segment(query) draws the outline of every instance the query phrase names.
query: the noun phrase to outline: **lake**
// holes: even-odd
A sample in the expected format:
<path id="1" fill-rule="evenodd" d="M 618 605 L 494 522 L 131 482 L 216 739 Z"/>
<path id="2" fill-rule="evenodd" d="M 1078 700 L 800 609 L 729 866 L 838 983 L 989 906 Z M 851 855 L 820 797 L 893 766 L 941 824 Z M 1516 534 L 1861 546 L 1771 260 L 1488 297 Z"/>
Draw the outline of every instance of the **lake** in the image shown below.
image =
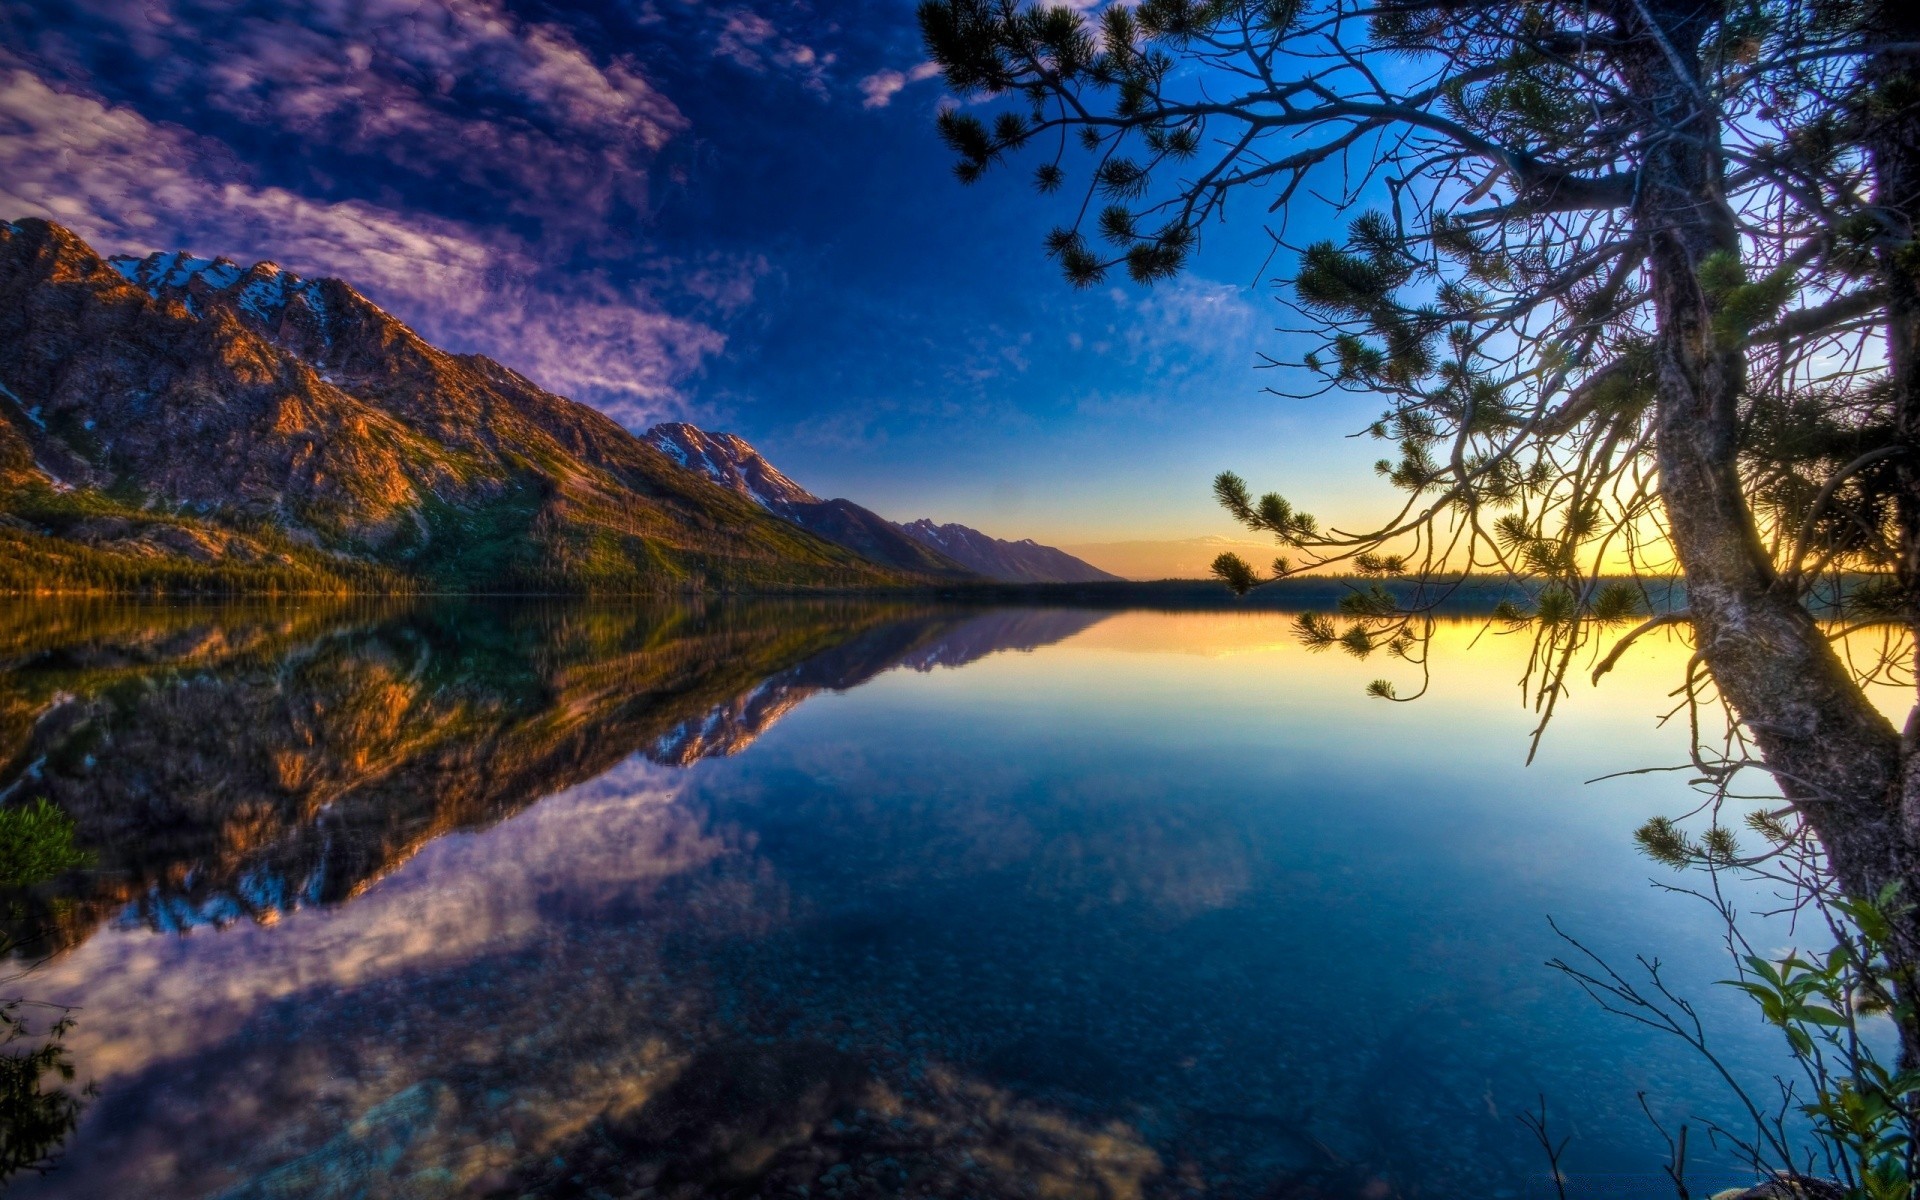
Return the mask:
<path id="1" fill-rule="evenodd" d="M 1523 641 L 1467 620 L 1439 629 L 1428 695 L 1396 705 L 1363 694 L 1377 675 L 1418 686 L 1405 663 L 1303 649 L 1283 613 L 961 608 L 845 601 L 650 608 L 519 603 L 194 607 L 44 604 L 0 609 L 0 790 L 9 805 L 44 795 L 67 811 L 93 864 L 14 901 L 14 923 L 45 932 L 44 959 L 5 991 L 74 1008 L 67 1047 L 92 1095 L 54 1173 L 16 1183 L 19 1197 L 938 1196 L 1546 1197 L 1545 1156 L 1515 1116 L 1545 1098 L 1576 1196 L 1666 1195 L 1657 1120 L 1693 1128 L 1697 1195 L 1739 1180 L 1707 1145 L 1701 1119 L 1738 1123 L 1734 1100 L 1692 1051 L 1598 1008 L 1546 961 L 1569 952 L 1547 918 L 1620 965 L 1658 955 L 1675 990 L 1695 1000 L 1722 1057 L 1763 1093 L 1785 1049 L 1730 990 L 1714 914 L 1632 845 L 1640 821 L 1692 807 L 1682 774 L 1600 775 L 1683 760 L 1682 731 L 1658 726 L 1687 651 L 1649 637 L 1601 687 L 1576 686 L 1529 767 Z"/>

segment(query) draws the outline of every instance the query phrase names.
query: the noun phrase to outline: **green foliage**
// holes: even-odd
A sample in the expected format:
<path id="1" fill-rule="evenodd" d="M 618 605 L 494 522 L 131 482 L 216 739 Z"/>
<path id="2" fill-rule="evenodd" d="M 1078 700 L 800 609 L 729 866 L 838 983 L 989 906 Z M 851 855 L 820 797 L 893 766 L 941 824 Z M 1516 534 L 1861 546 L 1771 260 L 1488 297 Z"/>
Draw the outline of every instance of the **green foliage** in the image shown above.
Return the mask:
<path id="1" fill-rule="evenodd" d="M 1861 464 L 1862 458 L 1897 441 L 1897 426 L 1891 403 L 1884 387 L 1827 386 L 1816 388 L 1758 392 L 1745 403 L 1742 468 L 1757 481 L 1751 492 L 1757 512 L 1782 532 L 1783 545 L 1793 550 L 1804 537 L 1809 551 L 1819 550 L 1821 562 L 1852 569 L 1893 573 L 1898 566 L 1896 521 L 1903 487 L 1900 463 L 1889 455 Z M 1882 609 L 1885 616 L 1902 616 L 1908 606 L 1903 601 Z"/>
<path id="2" fill-rule="evenodd" d="M 1210 567 L 1212 574 L 1223 581 L 1237 595 L 1246 595 L 1259 581 L 1254 569 L 1237 555 L 1226 551 L 1215 558 Z"/>
<path id="3" fill-rule="evenodd" d="M 1339 642 L 1341 635 L 1333 622 L 1322 614 L 1306 611 L 1295 618 L 1294 625 L 1295 635 L 1310 649 L 1321 649 Z"/>
<path id="4" fill-rule="evenodd" d="M 1413 579 L 1393 614 L 1350 599 L 1342 617 L 1367 624 L 1350 649 L 1411 633 L 1451 572 L 1497 570 L 1528 591 L 1498 615 L 1538 641 L 1523 687 L 1535 700 L 1560 694 L 1576 649 L 1661 605 L 1647 590 L 1603 577 L 1622 570 L 1664 573 L 1662 491 L 1654 404 L 1665 345 L 1652 281 L 1667 270 L 1638 215 L 1651 148 L 1676 136 L 1636 64 L 1675 53 L 1589 5 L 1525 3 L 1498 10 L 1423 4 L 1371 8 L 1262 0 L 1148 0 L 1089 13 L 1024 0 L 930 0 L 919 9 L 926 46 L 956 89 L 1021 111 L 1018 125 L 950 114 L 941 132 L 970 180 L 1022 147 L 1044 148 L 1034 179 L 1044 192 L 1082 187 L 1046 249 L 1075 286 L 1100 284 L 1120 267 L 1141 284 L 1170 278 L 1235 194 L 1277 213 L 1314 198 L 1340 208 L 1379 195 L 1342 233 L 1300 249 L 1281 299 L 1305 318 L 1302 394 L 1338 389 L 1382 399 L 1385 410 L 1366 432 L 1393 445 L 1375 471 L 1405 498 L 1398 517 L 1374 532 L 1328 531 L 1277 492 L 1258 497 L 1231 472 L 1214 480 L 1215 497 L 1237 521 L 1301 553 L 1280 574 L 1325 567 Z M 1739 476 L 1783 587 L 1803 587 L 1801 573 L 1897 570 L 1900 470 L 1891 458 L 1854 468 L 1859 454 L 1901 445 L 1873 365 L 1839 368 L 1839 380 L 1810 387 L 1874 305 L 1871 282 L 1920 251 L 1887 243 L 1884 222 L 1863 198 L 1862 122 L 1897 113 L 1852 75 L 1867 7 L 1758 1 L 1704 10 L 1677 52 L 1699 60 L 1709 116 L 1749 154 L 1721 178 L 1659 183 L 1697 190 L 1700 208 L 1732 211 L 1740 232 L 1693 250 L 1692 280 L 1709 308 L 1711 342 L 1747 356 L 1738 430 Z M 1912 603 L 1888 584 L 1844 587 L 1844 615 L 1909 617 Z M 1213 573 L 1238 594 L 1267 582 L 1236 557 L 1217 562 Z M 1827 327 L 1809 320 L 1827 302 L 1864 305 Z M 1208 87 L 1214 78 L 1260 80 L 1257 87 Z"/>
<path id="5" fill-rule="evenodd" d="M 154 594 L 302 594 L 405 589 L 405 582 L 380 566 L 327 554 L 295 541 L 271 524 L 235 520 L 230 528 L 148 507 L 137 493 L 78 488 L 59 490 L 38 483 L 0 492 L 0 593 L 116 592 Z M 117 527 L 125 541 L 182 534 L 225 542 L 236 534 L 248 547 L 248 555 L 230 554 L 218 561 L 202 562 L 172 554 L 134 554 L 91 545 L 79 539 L 89 528 Z"/>
<path id="6" fill-rule="evenodd" d="M 1256 504 L 1251 497 L 1244 480 L 1231 472 L 1223 472 L 1215 478 L 1214 489 L 1216 498 L 1231 514 L 1254 530 L 1269 532 L 1285 542 L 1293 543 L 1315 536 L 1318 530 L 1317 522 L 1311 515 L 1297 511 L 1282 497 L 1275 493 L 1264 494 Z"/>
<path id="7" fill-rule="evenodd" d="M 1397 599 L 1377 584 L 1372 584 L 1367 587 L 1349 592 L 1339 600 L 1339 609 L 1345 615 L 1358 618 L 1380 618 L 1391 617 L 1399 611 L 1400 605 Z"/>
<path id="8" fill-rule="evenodd" d="M 1640 590 L 1630 582 L 1615 579 L 1604 584 L 1591 603 L 1591 614 L 1595 620 L 1603 622 L 1616 622 L 1642 615 L 1645 610 L 1645 602 Z"/>
<path id="9" fill-rule="evenodd" d="M 74 822 L 59 808 L 41 797 L 29 806 L 0 808 L 0 888 L 25 888 L 47 881 L 67 871 L 85 866 L 92 861 L 92 856 L 74 846 Z"/>
<path id="10" fill-rule="evenodd" d="M 1644 853 L 1665 865 L 1678 869 L 1687 867 L 1700 857 L 1700 852 L 1670 817 L 1657 816 L 1644 823 L 1635 833 L 1635 840 Z"/>
<path id="11" fill-rule="evenodd" d="M 1795 1136 L 1777 1115 L 1764 1116 L 1738 1080 L 1728 1079 L 1755 1115 L 1759 1142 L 1738 1144 L 1758 1167 L 1766 1159 L 1785 1177 L 1812 1170 L 1839 1183 L 1845 1200 L 1913 1200 L 1916 1184 L 1911 1172 L 1920 1122 L 1920 1071 L 1880 1058 L 1892 1031 L 1912 1022 L 1912 991 L 1894 960 L 1896 929 L 1909 923 L 1912 915 L 1897 882 L 1868 897 L 1808 893 L 1797 926 L 1830 929 L 1834 943 L 1822 952 L 1752 953 L 1734 924 L 1733 909 L 1715 901 L 1728 926 L 1728 947 L 1735 948 L 1736 977 L 1720 982 L 1750 997 L 1763 1021 L 1781 1031 L 1801 1077 L 1782 1098 L 1808 1121 L 1812 1149 L 1794 1150 Z M 1755 873 L 1771 862 L 1791 862 L 1805 835 L 1789 808 L 1749 813 L 1744 823 L 1768 843 L 1763 853 L 1745 858 L 1733 832 L 1716 821 L 1695 838 L 1668 817 L 1649 820 L 1635 835 L 1643 852 L 1672 868 Z M 1590 975 L 1581 982 L 1613 1012 L 1654 1011 L 1630 990 L 1610 985 L 1595 989 Z M 1669 1028 L 1705 1052 L 1694 1010 L 1676 1001 L 1686 1018 L 1685 1025 L 1657 1016 L 1648 1023 Z M 1807 879 L 1791 873 L 1767 877 L 1800 888 Z M 1630 1000 L 1626 1009 L 1608 1000 Z"/>
<path id="12" fill-rule="evenodd" d="M 47 1169 L 54 1153 L 76 1125 L 82 1100 L 66 1088 L 75 1078 L 74 1064 L 62 1041 L 73 1023 L 64 1012 L 38 1035 L 31 1030 L 24 1014 L 30 1007 L 23 999 L 0 1000 L 0 1182 L 23 1171 Z M 22 807 L 0 808 L 0 896 L 38 885 L 92 862 L 92 857 L 74 845 L 75 824 L 67 814 L 42 798 Z M 9 901 L 1 914 L 10 924 L 19 921 L 23 906 Z M 0 955 L 11 954 L 20 943 L 11 935 L 0 946 Z"/>
<path id="13" fill-rule="evenodd" d="M 1910 363 L 1878 353 L 1875 330 L 1902 327 L 1892 301 L 1920 278 L 1920 242 L 1907 235 L 1912 197 L 1889 194 L 1885 122 L 1907 122 L 1920 84 L 1887 64 L 1883 25 L 1897 5 L 1764 0 L 1687 10 L 1569 4 L 1325 6 L 1154 0 L 1095 24 L 1066 8 L 1025 9 L 1018 0 L 932 0 L 920 10 L 928 47 L 955 87 L 1003 96 L 1039 115 L 1055 171 L 1085 180 L 1077 215 L 1049 244 L 1065 275 L 1084 287 L 1122 263 L 1142 282 L 1163 278 L 1166 265 L 1134 251 L 1157 227 L 1195 234 L 1249 194 L 1268 213 L 1316 198 L 1340 209 L 1377 194 L 1383 207 L 1300 252 L 1283 300 L 1305 319 L 1302 396 L 1337 390 L 1379 398 L 1384 410 L 1365 432 L 1392 445 L 1375 468 L 1400 494 L 1394 516 L 1369 532 L 1324 529 L 1276 492 L 1259 496 L 1230 471 L 1214 479 L 1214 497 L 1235 520 L 1299 552 L 1306 569 L 1352 565 L 1368 580 L 1406 573 L 1409 584 L 1355 589 L 1332 615 L 1303 614 L 1295 631 L 1307 647 L 1417 654 L 1422 620 L 1462 569 L 1501 571 L 1521 594 L 1501 602 L 1496 619 L 1534 636 L 1522 689 L 1547 723 L 1584 648 L 1601 675 L 1635 637 L 1657 626 L 1693 627 L 1706 665 L 1682 690 L 1701 785 L 1722 803 L 1757 751 L 1778 770 L 1783 759 L 1763 733 L 1765 672 L 1743 667 L 1742 723 L 1702 721 L 1727 636 L 1792 672 L 1808 661 L 1801 649 L 1761 645 L 1720 621 L 1717 605 L 1676 612 L 1672 571 L 1710 565 L 1716 586 L 1765 592 L 1754 611 L 1798 604 L 1801 617 L 1901 621 L 1881 654 L 1844 655 L 1856 689 L 1837 699 L 1868 724 L 1867 681 L 1910 684 L 1915 600 L 1911 419 L 1895 419 Z M 1805 1108 L 1851 1198 L 1910 1197 L 1911 1103 L 1920 1081 L 1875 1065 L 1855 1018 L 1894 1006 L 1884 963 L 1896 950 L 1913 969 L 1911 934 L 1898 947 L 1876 932 L 1886 913 L 1840 901 L 1841 949 L 1818 960 L 1748 961 L 1741 981 L 1807 1065 L 1816 1092 Z M 1650 821 L 1636 836 L 1648 854 L 1676 866 L 1741 867 L 1803 855 L 1811 897 L 1835 885 L 1812 834 L 1775 813 L 1747 820 L 1769 846 L 1748 857 L 1733 830 L 1716 825 L 1693 838 L 1672 821 Z M 1832 804 L 1835 829 L 1881 828 L 1878 791 Z M 1263 582 L 1238 557 L 1222 556 L 1214 572 L 1240 593 Z M 991 139 L 959 148 L 982 171 L 1013 145 Z M 1894 1011 L 1909 1054 L 1920 1056 L 1920 1019 Z M 1821 796 L 1828 779 L 1780 778 L 1788 794 Z M 1198 163 L 1171 165 L 1191 134 L 1205 153 Z M 1886 754 L 1884 737 L 1851 743 L 1861 754 Z M 1080 233 L 1097 211 L 1100 247 Z M 1652 616 L 1624 636 L 1606 627 Z"/>
<path id="14" fill-rule="evenodd" d="M 1515 626 L 1523 624 L 1530 620 L 1532 612 L 1511 598 L 1501 600 L 1495 605 L 1492 615 L 1494 619 Z"/>
<path id="15" fill-rule="evenodd" d="M 1364 553 L 1354 558 L 1354 566 L 1359 574 L 1379 574 L 1379 576 L 1396 576 L 1396 574 L 1407 574 L 1407 557 L 1403 555 L 1375 555 L 1375 553 Z"/>
<path id="16" fill-rule="evenodd" d="M 1838 899 L 1831 905 L 1838 935 L 1835 944 L 1822 955 L 1789 954 L 1773 960 L 1752 953 L 1742 956 L 1746 972 L 1724 983 L 1752 997 L 1765 1021 L 1781 1031 L 1812 1084 L 1812 1095 L 1798 1106 L 1849 1188 L 1848 1195 L 1863 1200 L 1911 1200 L 1916 1187 L 1908 1167 L 1914 1152 L 1920 1072 L 1880 1061 L 1867 1020 L 1911 1003 L 1896 986 L 1889 959 L 1894 921 L 1900 919 L 1898 889 L 1890 888 L 1874 899 Z"/>
<path id="17" fill-rule="evenodd" d="M 1572 619 L 1576 611 L 1576 602 L 1571 592 L 1561 587 L 1549 587 L 1538 596 L 1533 618 L 1546 626 L 1561 624 Z"/>
<path id="18" fill-rule="evenodd" d="M 29 1007 L 22 1000 L 0 1002 L 0 1182 L 26 1171 L 44 1171 L 51 1167 L 58 1149 L 77 1124 L 84 1098 L 92 1093 L 91 1086 L 76 1095 L 68 1088 L 77 1075 L 71 1055 L 63 1042 L 74 1022 L 64 1013 L 38 1034 L 30 1028 L 23 1012 Z"/>
<path id="19" fill-rule="evenodd" d="M 39 484 L 0 490 L 0 594 L 86 593 L 228 595 L 407 594 L 419 591 L 656 595 L 721 587 L 756 589 L 880 587 L 926 584 L 926 578 L 874 565 L 852 552 L 763 513 L 749 501 L 712 489 L 693 497 L 668 496 L 692 519 L 676 522 L 610 488 L 580 496 L 562 494 L 549 480 L 571 469 L 551 463 L 544 474 L 528 468 L 478 502 L 456 505 L 429 494 L 415 512 L 401 514 L 392 533 L 376 544 L 335 539 L 322 548 L 293 536 L 273 518 L 222 511 L 191 515 L 146 507 L 144 498 L 85 489 L 58 490 Z M 311 512 L 300 519 L 334 520 Z"/>
<path id="20" fill-rule="evenodd" d="M 1714 309 L 1714 325 L 1717 336 L 1730 345 L 1740 345 L 1754 329 L 1777 314 L 1797 290 L 1796 271 L 1784 265 L 1753 281 L 1749 280 L 1744 266 L 1737 255 L 1726 251 L 1718 251 L 1703 259 L 1698 271 L 1700 283 Z"/>
<path id="21" fill-rule="evenodd" d="M 1354 657 L 1363 659 L 1369 656 L 1376 647 L 1374 635 L 1365 625 L 1356 623 L 1350 626 L 1336 639 L 1345 651 Z"/>

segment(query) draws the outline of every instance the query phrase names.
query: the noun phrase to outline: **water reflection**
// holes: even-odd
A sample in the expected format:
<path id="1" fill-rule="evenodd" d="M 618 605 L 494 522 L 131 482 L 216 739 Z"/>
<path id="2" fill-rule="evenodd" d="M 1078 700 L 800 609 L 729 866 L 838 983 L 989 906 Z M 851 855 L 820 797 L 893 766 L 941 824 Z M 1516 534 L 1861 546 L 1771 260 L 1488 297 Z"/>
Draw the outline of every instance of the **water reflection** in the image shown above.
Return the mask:
<path id="1" fill-rule="evenodd" d="M 247 919 L 268 924 L 300 906 L 348 901 L 436 836 L 485 827 L 546 795 L 600 775 L 632 754 L 676 766 L 739 751 L 813 692 L 852 687 L 891 667 L 958 666 L 1000 649 L 1038 647 L 1093 625 L 1099 614 L 1064 611 L 987 613 L 867 606 L 785 604 L 664 611 L 461 605 L 361 615 L 332 609 L 206 611 L 107 607 L 55 615 L 29 609 L 0 631 L 1 799 L 16 792 L 50 799 L 70 816 L 94 868 L 27 896 L 23 923 L 61 949 L 76 944 L 108 918 L 168 932 Z"/>
<path id="2" fill-rule="evenodd" d="M 41 1007 L 21 997 L 0 998 L 0 1182 L 24 1171 L 47 1172 L 54 1164 L 60 1147 L 77 1123 L 82 1097 L 71 1088 L 76 1071 L 64 1038 L 71 1028 L 71 1014 L 54 1006 Z M 0 914 L 16 925 L 24 923 L 24 906 L 15 898 L 25 890 L 90 862 L 73 844 L 73 823 L 62 811 L 43 800 L 0 809 Z M 15 953 L 35 950 L 32 935 L 0 933 L 0 961 Z"/>
<path id="3" fill-rule="evenodd" d="M 16 893 L 63 951 L 21 987 L 83 1008 L 71 1043 L 84 1077 L 104 1082 L 58 1174 L 21 1185 L 25 1196 L 1312 1196 L 1519 1195 L 1536 1163 L 1510 1111 L 1542 1089 L 1579 1104 L 1580 1152 L 1605 1169 L 1648 1160 L 1635 1089 L 1680 1107 L 1710 1102 L 1670 1052 L 1596 1019 L 1541 972 L 1544 910 L 1638 950 L 1675 927 L 1640 891 L 1627 833 L 1646 798 L 1555 808 L 1592 766 L 1576 758 L 1523 775 L 1484 677 L 1420 710 L 1365 705 L 1363 665 L 1302 656 L 1277 619 L 784 604 L 654 611 L 471 605 L 384 609 L 34 610 L 0 616 L 0 787 L 59 803 L 93 864 Z M 1620 736 L 1604 723 L 1571 731 L 1577 745 Z"/>

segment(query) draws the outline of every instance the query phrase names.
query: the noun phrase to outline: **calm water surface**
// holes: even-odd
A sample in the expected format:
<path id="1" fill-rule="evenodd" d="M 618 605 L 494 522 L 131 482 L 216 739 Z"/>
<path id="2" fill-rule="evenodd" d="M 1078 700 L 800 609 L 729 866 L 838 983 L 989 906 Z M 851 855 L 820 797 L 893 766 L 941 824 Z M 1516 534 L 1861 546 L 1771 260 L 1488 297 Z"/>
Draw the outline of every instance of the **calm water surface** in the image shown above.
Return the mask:
<path id="1" fill-rule="evenodd" d="M 1431 694 L 1413 705 L 1367 700 L 1366 681 L 1404 667 L 1300 649 L 1283 614 L 994 610 L 798 604 L 673 610 L 445 605 L 407 611 L 37 607 L 0 612 L 0 791 L 51 798 L 71 813 L 95 865 L 31 897 L 59 952 L 8 989 L 78 1009 L 70 1043 L 81 1078 L 99 1085 L 56 1173 L 17 1185 L 20 1197 L 812 1196 L 1541 1196 L 1543 1158 L 1513 1115 L 1545 1094 L 1587 1195 L 1658 1195 L 1659 1143 L 1636 1094 L 1665 1122 L 1732 1117 L 1730 1100 L 1685 1049 L 1602 1013 L 1543 962 L 1562 952 L 1546 917 L 1613 957 L 1660 954 L 1735 1066 L 1762 1082 L 1784 1058 L 1750 1013 L 1711 981 L 1727 973 L 1706 908 L 1654 888 L 1629 834 L 1645 816 L 1686 807 L 1676 776 L 1581 781 L 1678 756 L 1676 735 L 1655 727 L 1682 652 L 1651 645 L 1598 690 L 1578 689 L 1531 768 L 1517 680 L 1525 648 L 1469 625 L 1443 631 Z"/>

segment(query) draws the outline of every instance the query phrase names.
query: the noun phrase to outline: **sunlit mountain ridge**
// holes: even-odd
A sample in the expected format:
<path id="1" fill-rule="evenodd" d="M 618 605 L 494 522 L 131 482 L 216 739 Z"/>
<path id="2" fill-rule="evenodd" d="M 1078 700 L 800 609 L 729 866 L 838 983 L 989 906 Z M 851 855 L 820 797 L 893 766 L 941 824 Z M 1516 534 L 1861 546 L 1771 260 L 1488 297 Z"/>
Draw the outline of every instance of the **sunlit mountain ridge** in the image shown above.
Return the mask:
<path id="1" fill-rule="evenodd" d="M 644 438 L 677 462 L 757 502 L 774 513 L 871 560 L 904 569 L 948 574 L 960 577 L 977 576 L 1003 583 L 1066 583 L 1119 582 L 1121 578 L 1059 549 L 1027 539 L 1004 540 L 956 523 L 939 524 L 927 518 L 896 523 L 846 499 L 821 500 L 778 469 L 748 442 L 731 433 L 711 433 L 686 423 L 667 423 L 650 428 Z"/>
<path id="2" fill-rule="evenodd" d="M 250 266 L 172 254 L 108 261 L 68 230 L 43 220 L 0 221 L 0 588 L 126 590 L 221 584 L 229 590 L 381 590 L 673 592 L 727 588 L 855 588 L 929 582 L 926 573 L 872 561 L 803 529 L 675 462 L 598 411 L 547 391 L 491 358 L 440 351 L 339 279 L 302 280 L 268 262 Z"/>

